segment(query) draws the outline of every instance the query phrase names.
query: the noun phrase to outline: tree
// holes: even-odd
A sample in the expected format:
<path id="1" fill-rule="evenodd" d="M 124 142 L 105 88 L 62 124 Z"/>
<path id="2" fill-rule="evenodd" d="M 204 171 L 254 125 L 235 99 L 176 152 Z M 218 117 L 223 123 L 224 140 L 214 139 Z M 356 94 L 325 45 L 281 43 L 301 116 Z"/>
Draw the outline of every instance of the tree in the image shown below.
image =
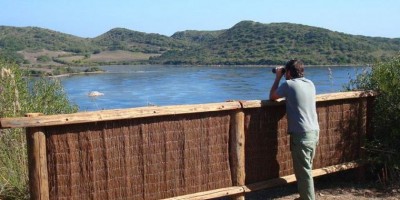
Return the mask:
<path id="1" fill-rule="evenodd" d="M 400 108 L 400 55 L 399 55 L 386 62 L 381 62 L 374 65 L 370 71 L 366 71 L 360 74 L 356 79 L 351 81 L 346 87 L 349 90 L 361 89 L 364 90 L 374 90 L 378 92 L 374 105 L 373 128 L 373 135 L 371 140 L 367 144 L 366 148 L 369 162 L 370 160 L 376 169 L 387 171 L 389 173 L 380 174 L 380 176 L 384 176 L 382 180 L 399 181 L 400 175 Z"/>

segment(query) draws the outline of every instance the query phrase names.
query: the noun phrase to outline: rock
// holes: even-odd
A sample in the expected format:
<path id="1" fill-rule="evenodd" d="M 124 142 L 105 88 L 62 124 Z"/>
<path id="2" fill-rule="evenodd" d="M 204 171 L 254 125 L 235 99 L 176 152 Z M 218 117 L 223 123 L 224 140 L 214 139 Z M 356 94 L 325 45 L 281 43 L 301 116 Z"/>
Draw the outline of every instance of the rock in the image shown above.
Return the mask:
<path id="1" fill-rule="evenodd" d="M 93 97 L 97 96 L 101 96 L 105 94 L 97 91 L 93 91 L 89 93 L 88 96 Z"/>

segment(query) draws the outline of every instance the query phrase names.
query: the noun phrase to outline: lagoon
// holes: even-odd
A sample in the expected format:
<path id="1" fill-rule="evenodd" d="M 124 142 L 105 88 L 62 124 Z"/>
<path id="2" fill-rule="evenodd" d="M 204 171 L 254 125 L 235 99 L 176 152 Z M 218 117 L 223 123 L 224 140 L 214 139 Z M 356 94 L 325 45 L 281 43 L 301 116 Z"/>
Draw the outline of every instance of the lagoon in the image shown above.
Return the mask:
<path id="1" fill-rule="evenodd" d="M 79 111 L 88 111 L 108 109 L 131 108 L 135 107 L 192 104 L 219 102 L 223 102 L 229 100 L 261 100 L 268 99 L 269 90 L 274 80 L 275 75 L 271 72 L 272 67 L 248 66 L 181 66 L 159 65 L 135 65 L 131 66 L 100 66 L 106 73 L 80 75 L 74 75 L 66 77 L 60 77 L 61 82 L 70 100 L 79 106 Z M 307 67 L 305 70 L 305 76 L 314 82 L 318 94 L 336 92 L 343 90 L 343 85 L 347 83 L 365 68 L 352 66 L 339 66 L 332 67 L 325 66 L 321 67 Z M 91 97 L 87 94 L 94 91 L 100 92 L 105 95 Z"/>

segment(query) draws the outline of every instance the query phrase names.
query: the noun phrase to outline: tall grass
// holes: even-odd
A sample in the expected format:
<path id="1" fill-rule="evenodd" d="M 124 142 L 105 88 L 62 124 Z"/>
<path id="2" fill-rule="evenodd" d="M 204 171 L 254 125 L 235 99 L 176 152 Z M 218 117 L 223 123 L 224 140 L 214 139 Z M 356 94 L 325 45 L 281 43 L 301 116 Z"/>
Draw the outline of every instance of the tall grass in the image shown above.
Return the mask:
<path id="1" fill-rule="evenodd" d="M 70 103 L 59 81 L 45 77 L 35 78 L 24 76 L 24 72 L 15 64 L 0 59 L 0 117 L 20 117 L 30 112 L 39 112 L 45 114 L 72 113 L 78 110 L 77 106 Z M 26 141 L 24 129 L 5 129 L 0 131 L 0 199 L 29 199 L 28 184 L 27 156 Z"/>

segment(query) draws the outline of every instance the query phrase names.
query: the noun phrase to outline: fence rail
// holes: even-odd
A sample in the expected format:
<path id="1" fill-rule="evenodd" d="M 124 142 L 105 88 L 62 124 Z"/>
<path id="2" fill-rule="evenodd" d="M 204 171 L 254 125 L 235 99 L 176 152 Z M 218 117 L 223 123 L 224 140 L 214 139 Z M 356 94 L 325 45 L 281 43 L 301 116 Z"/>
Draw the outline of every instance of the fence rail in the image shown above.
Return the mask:
<path id="1" fill-rule="evenodd" d="M 277 102 L 256 100 L 254 101 L 236 101 L 219 103 L 123 109 L 43 116 L 39 114 L 30 114 L 25 118 L 0 118 L 0 128 L 26 128 L 28 151 L 30 192 L 33 199 L 184 199 L 203 199 L 230 196 L 242 200 L 245 193 L 295 181 L 289 147 L 289 140 L 286 129 L 287 123 L 283 99 Z M 361 149 L 372 116 L 370 110 L 375 93 L 366 91 L 325 94 L 317 96 L 317 109 L 321 131 L 313 172 L 315 176 L 356 167 L 362 154 Z"/>

